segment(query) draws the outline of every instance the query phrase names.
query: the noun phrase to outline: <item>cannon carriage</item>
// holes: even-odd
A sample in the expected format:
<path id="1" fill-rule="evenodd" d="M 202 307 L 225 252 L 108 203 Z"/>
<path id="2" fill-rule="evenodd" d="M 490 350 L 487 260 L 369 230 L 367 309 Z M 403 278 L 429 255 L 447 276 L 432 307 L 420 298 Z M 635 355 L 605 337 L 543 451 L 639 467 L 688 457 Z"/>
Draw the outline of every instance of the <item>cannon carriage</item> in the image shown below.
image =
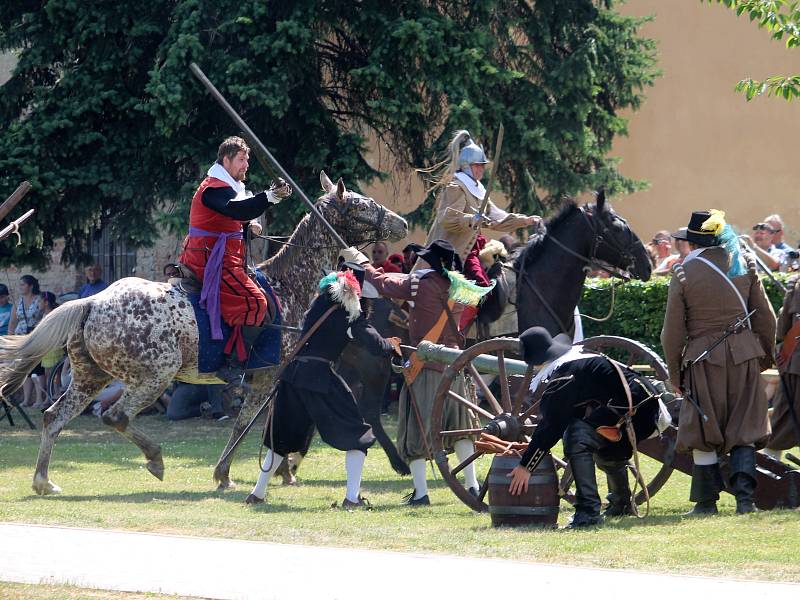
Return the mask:
<path id="1" fill-rule="evenodd" d="M 507 442 L 527 442 L 537 425 L 537 408 L 545 387 L 538 381 L 535 389 L 529 390 L 537 369 L 514 357 L 521 356 L 520 341 L 515 338 L 495 338 L 480 342 L 462 351 L 425 341 L 415 350 L 421 360 L 447 364 L 435 397 L 431 421 L 432 454 L 441 475 L 455 495 L 465 504 L 477 512 L 489 511 L 486 495 L 489 485 L 489 460 L 480 449 L 462 463 L 452 464 L 447 449 L 454 437 L 477 436 L 485 432 Z M 597 336 L 582 341 L 584 347 L 610 356 L 647 376 L 664 393 L 662 397 L 673 419 L 673 425 L 659 435 L 640 442 L 638 448 L 640 453 L 655 460 L 657 468 L 642 474 L 648 493 L 641 489 L 636 495 L 636 503 L 640 504 L 663 488 L 675 469 L 690 475 L 692 468 L 692 456 L 676 453 L 677 424 L 681 398 L 672 393 L 666 366 L 659 356 L 647 346 L 627 338 L 615 336 Z M 754 498 L 757 507 L 761 509 L 800 507 L 800 470 L 794 469 L 759 452 L 757 458 L 758 484 Z M 458 402 L 467 407 L 473 416 L 473 428 L 447 431 L 442 425 L 446 407 L 449 402 Z M 558 471 L 559 497 L 573 503 L 572 478 L 568 462 L 553 453 L 553 460 Z M 476 497 L 459 480 L 458 475 L 471 462 L 475 462 L 481 486 Z M 451 390 L 452 383 L 462 376 L 466 382 L 466 397 Z M 722 458 L 723 475 L 728 466 Z M 636 474 L 633 464 L 628 467 Z"/>

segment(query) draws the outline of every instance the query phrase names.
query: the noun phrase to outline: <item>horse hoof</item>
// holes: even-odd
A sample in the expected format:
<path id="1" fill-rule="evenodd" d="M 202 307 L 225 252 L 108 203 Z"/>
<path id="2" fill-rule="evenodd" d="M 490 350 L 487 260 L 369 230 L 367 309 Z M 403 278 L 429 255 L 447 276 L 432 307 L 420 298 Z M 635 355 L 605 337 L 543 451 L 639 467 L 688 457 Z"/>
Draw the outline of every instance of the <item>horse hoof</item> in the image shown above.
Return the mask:
<path id="1" fill-rule="evenodd" d="M 237 486 L 231 479 L 227 479 L 218 482 L 217 491 L 222 492 L 233 490 L 235 490 Z"/>
<path id="2" fill-rule="evenodd" d="M 60 494 L 62 491 L 62 489 L 51 481 L 47 480 L 46 482 L 34 482 L 32 487 L 36 494 L 42 496 L 47 495 Z"/>
<path id="3" fill-rule="evenodd" d="M 291 473 L 287 474 L 284 474 L 282 478 L 282 485 L 287 486 L 292 486 L 297 485 L 297 478 Z"/>
<path id="4" fill-rule="evenodd" d="M 402 476 L 407 476 L 411 474 L 410 468 L 404 463 L 404 464 L 396 466 L 393 466 L 393 470 L 398 474 Z"/>
<path id="5" fill-rule="evenodd" d="M 161 481 L 163 481 L 164 473 L 164 466 L 162 458 L 160 456 L 155 459 L 152 459 L 147 462 L 146 465 L 147 470 L 154 476 Z"/>

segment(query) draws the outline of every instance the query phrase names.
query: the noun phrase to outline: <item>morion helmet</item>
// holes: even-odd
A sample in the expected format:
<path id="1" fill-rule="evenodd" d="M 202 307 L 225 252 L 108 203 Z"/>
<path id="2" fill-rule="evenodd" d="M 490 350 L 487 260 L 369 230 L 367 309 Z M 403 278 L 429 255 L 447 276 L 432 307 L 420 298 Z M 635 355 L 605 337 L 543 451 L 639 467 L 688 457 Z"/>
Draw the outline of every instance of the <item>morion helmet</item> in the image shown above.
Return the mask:
<path id="1" fill-rule="evenodd" d="M 470 137 L 460 151 L 458 161 L 458 170 L 464 170 L 469 172 L 469 166 L 473 164 L 488 164 L 489 162 L 486 157 L 483 147 L 476 144 L 474 140 Z"/>

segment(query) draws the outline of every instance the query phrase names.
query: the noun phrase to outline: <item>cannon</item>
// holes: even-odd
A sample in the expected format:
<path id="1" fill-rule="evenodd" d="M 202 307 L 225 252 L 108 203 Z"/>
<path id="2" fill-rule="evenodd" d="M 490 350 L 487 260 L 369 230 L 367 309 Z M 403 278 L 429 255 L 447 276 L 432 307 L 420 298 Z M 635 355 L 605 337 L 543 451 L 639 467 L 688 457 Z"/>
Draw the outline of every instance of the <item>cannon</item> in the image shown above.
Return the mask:
<path id="1" fill-rule="evenodd" d="M 475 511 L 484 512 L 489 510 L 485 498 L 488 487 L 489 461 L 478 451 L 462 463 L 450 466 L 449 439 L 487 432 L 508 442 L 526 442 L 537 426 L 537 409 L 545 387 L 541 385 L 529 390 L 537 369 L 518 358 L 521 354 L 520 341 L 515 338 L 495 338 L 480 342 L 463 351 L 424 341 L 415 349 L 421 360 L 447 365 L 436 393 L 431 420 L 432 457 L 448 486 L 461 501 Z M 655 385 L 667 392 L 663 397 L 675 424 L 660 435 L 638 443 L 639 452 L 655 460 L 655 469 L 643 469 L 649 497 L 654 496 L 664 485 L 675 469 L 690 475 L 692 468 L 691 455 L 680 454 L 675 451 L 678 416 L 682 399 L 671 392 L 666 365 L 656 353 L 643 344 L 627 338 L 615 336 L 597 336 L 582 341 L 584 347 L 610 356 L 649 377 Z M 800 507 L 800 472 L 764 454 L 757 453 L 758 485 L 753 499 L 759 509 Z M 467 407 L 473 416 L 473 428 L 447 431 L 441 426 L 448 402 L 458 402 Z M 573 481 L 568 463 L 554 453 L 553 459 L 559 472 L 559 495 L 568 502 L 574 502 L 574 496 L 570 489 Z M 472 495 L 458 479 L 458 473 L 474 460 L 482 484 L 477 497 Z M 452 385 L 459 376 L 466 380 L 466 397 L 451 390 Z M 637 494 L 636 502 L 640 504 L 647 499 L 643 490 Z M 721 459 L 723 475 L 728 471 L 726 461 Z"/>

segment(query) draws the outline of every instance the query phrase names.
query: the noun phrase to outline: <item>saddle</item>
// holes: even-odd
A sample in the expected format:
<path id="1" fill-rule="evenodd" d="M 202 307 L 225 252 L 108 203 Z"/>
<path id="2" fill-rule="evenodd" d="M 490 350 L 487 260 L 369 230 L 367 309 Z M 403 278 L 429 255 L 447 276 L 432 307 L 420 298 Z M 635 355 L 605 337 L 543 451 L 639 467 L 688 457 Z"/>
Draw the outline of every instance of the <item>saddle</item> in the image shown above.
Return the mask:
<path id="1" fill-rule="evenodd" d="M 187 265 L 180 263 L 172 263 L 164 266 L 163 271 L 164 276 L 168 278 L 168 283 L 173 286 L 178 288 L 188 294 L 197 294 L 201 293 L 202 287 L 202 281 L 196 277 L 194 273 Z"/>

